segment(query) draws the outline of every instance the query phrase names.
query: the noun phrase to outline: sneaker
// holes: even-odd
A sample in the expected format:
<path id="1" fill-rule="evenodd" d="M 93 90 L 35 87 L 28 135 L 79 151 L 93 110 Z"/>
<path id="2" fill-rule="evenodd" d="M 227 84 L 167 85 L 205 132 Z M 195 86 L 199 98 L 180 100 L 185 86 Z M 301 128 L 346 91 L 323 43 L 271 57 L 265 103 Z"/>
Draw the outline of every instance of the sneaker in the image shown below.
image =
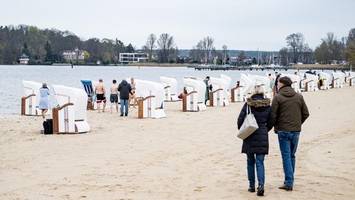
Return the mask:
<path id="1" fill-rule="evenodd" d="M 259 186 L 257 189 L 257 196 L 264 196 L 264 186 Z"/>
<path id="2" fill-rule="evenodd" d="M 282 185 L 284 186 L 280 186 L 279 189 L 285 190 L 288 191 L 292 191 L 293 189 L 293 187 L 292 186 Z"/>
<path id="3" fill-rule="evenodd" d="M 255 191 L 255 187 L 249 187 L 248 190 L 248 192 L 254 193 Z"/>

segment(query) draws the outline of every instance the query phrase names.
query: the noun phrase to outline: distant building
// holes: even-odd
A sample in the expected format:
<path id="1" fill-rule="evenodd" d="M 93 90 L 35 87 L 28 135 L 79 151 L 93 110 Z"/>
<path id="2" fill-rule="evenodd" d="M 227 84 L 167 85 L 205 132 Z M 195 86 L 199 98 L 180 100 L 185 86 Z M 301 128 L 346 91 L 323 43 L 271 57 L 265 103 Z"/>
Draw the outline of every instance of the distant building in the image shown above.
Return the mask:
<path id="1" fill-rule="evenodd" d="M 148 59 L 148 55 L 145 53 L 120 53 L 119 56 L 119 62 L 121 63 L 125 63 L 125 64 L 129 63 L 146 62 Z"/>
<path id="2" fill-rule="evenodd" d="M 26 54 L 22 54 L 20 58 L 19 59 L 19 63 L 23 65 L 27 65 L 28 64 L 30 59 L 29 58 Z"/>
<path id="3" fill-rule="evenodd" d="M 76 49 L 74 50 L 67 50 L 62 53 L 63 57 L 64 58 L 66 62 L 74 62 L 78 61 L 79 62 L 83 62 L 85 58 L 85 54 L 83 50 Z"/>

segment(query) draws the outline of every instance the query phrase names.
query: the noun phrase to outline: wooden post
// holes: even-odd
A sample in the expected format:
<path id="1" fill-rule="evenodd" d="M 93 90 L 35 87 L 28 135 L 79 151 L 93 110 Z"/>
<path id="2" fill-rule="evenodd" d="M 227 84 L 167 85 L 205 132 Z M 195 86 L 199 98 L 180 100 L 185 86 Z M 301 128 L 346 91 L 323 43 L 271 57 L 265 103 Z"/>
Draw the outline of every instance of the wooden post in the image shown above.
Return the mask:
<path id="1" fill-rule="evenodd" d="M 26 97 L 22 97 L 21 100 L 21 115 L 25 115 L 25 114 L 26 106 L 25 108 L 26 104 Z"/>
<path id="2" fill-rule="evenodd" d="M 53 108 L 52 111 L 52 116 L 53 134 L 58 134 L 59 132 L 59 113 L 58 115 L 59 109 L 57 108 Z"/>
<path id="3" fill-rule="evenodd" d="M 143 98 L 139 98 L 138 101 L 138 118 L 141 119 L 143 118 L 144 114 L 143 108 L 144 110 L 143 104 L 144 106 L 143 101 L 144 101 Z"/>
<path id="4" fill-rule="evenodd" d="M 232 88 L 231 91 L 231 101 L 232 103 L 236 102 L 235 97 L 235 90 L 238 88 Z"/>
<path id="5" fill-rule="evenodd" d="M 182 102 L 182 110 L 183 112 L 187 112 L 187 95 L 183 95 Z"/>
<path id="6" fill-rule="evenodd" d="M 212 108 L 214 103 L 213 97 L 214 93 L 213 92 L 209 92 L 209 104 Z"/>

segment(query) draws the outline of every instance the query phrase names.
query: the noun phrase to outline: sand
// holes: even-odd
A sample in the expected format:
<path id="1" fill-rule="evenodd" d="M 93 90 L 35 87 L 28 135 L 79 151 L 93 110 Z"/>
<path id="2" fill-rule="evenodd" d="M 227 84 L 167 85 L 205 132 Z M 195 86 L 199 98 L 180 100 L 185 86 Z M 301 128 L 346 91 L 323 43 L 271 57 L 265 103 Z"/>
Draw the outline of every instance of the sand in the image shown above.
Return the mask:
<path id="1" fill-rule="evenodd" d="M 184 113 L 180 111 L 181 103 L 167 103 L 167 118 L 136 120 L 136 110 L 132 109 L 129 118 L 122 118 L 116 113 L 99 113 L 92 111 L 88 112 L 88 120 L 92 128 L 91 133 L 74 135 L 40 135 L 41 117 L 9 116 L 0 116 L 0 199 L 155 199 L 257 199 L 256 194 L 247 193 L 246 156 L 240 153 L 242 141 L 237 138 L 236 118 L 243 103 L 235 103 L 223 108 L 208 108 L 207 111 L 196 113 Z M 344 88 L 303 94 L 311 115 L 304 125 L 297 154 L 297 165 L 294 191 L 288 192 L 277 189 L 283 182 L 282 164 L 276 135 L 270 131 L 270 154 L 265 158 L 266 172 L 265 199 L 355 199 L 355 88 Z"/>

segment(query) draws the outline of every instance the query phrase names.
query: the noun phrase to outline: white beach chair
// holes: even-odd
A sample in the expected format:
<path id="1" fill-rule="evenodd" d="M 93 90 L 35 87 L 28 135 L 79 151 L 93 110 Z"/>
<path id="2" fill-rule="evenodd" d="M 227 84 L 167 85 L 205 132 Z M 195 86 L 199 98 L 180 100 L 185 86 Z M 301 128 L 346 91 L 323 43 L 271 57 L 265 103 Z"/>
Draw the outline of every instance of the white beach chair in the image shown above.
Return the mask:
<path id="1" fill-rule="evenodd" d="M 229 85 L 228 80 L 224 78 L 220 78 L 212 77 L 211 76 L 210 81 L 212 85 L 212 89 L 213 91 L 209 93 L 209 105 L 213 107 L 214 106 L 225 106 L 229 105 L 228 84 Z"/>
<path id="2" fill-rule="evenodd" d="M 349 72 L 347 77 L 347 81 L 350 87 L 355 86 L 355 72 Z"/>
<path id="3" fill-rule="evenodd" d="M 174 78 L 162 76 L 161 75 L 160 80 L 164 87 L 165 97 L 165 101 L 177 101 L 179 100 L 178 96 L 177 92 L 178 94 L 177 84 L 178 86 L 177 80 Z"/>
<path id="4" fill-rule="evenodd" d="M 39 90 L 42 86 L 42 84 L 38 82 L 30 81 L 24 81 L 23 79 L 24 95 L 21 99 L 21 115 L 34 116 L 39 116 L 41 115 L 41 111 L 38 109 L 39 99 Z"/>
<path id="5" fill-rule="evenodd" d="M 331 88 L 332 80 L 332 75 L 328 73 L 324 72 L 319 72 L 319 76 L 322 81 L 323 82 L 321 87 L 319 88 L 322 90 L 327 90 Z"/>
<path id="6" fill-rule="evenodd" d="M 184 86 L 187 90 L 188 94 L 184 95 L 183 97 L 182 106 L 182 110 L 185 112 L 196 112 L 206 110 L 206 106 L 204 102 L 205 100 L 206 85 L 205 84 L 202 80 L 193 78 L 184 78 L 183 80 Z"/>
<path id="7" fill-rule="evenodd" d="M 166 117 L 166 115 L 164 109 L 164 100 L 165 98 L 164 87 L 161 83 L 150 81 L 135 79 L 136 87 L 136 96 L 138 99 L 138 118 L 154 118 L 156 119 Z"/>
<path id="8" fill-rule="evenodd" d="M 345 82 L 345 77 L 344 73 L 340 72 L 332 72 L 332 88 L 342 88 L 344 86 Z"/>
<path id="9" fill-rule="evenodd" d="M 304 72 L 303 77 L 305 76 L 306 77 L 302 80 L 301 81 L 301 89 L 303 89 L 303 91 L 308 92 L 313 92 L 318 90 L 318 76 L 313 74 L 305 73 Z"/>
<path id="10" fill-rule="evenodd" d="M 53 133 L 55 134 L 62 133 L 60 134 L 73 133 L 85 133 L 90 131 L 90 127 L 87 121 L 87 103 L 88 97 L 86 93 L 83 89 L 74 88 L 61 85 L 52 85 L 55 93 L 55 97 L 59 105 L 59 108 L 54 108 L 52 112 L 53 122 Z"/>
<path id="11" fill-rule="evenodd" d="M 301 79 L 302 78 L 298 75 L 294 74 L 289 74 L 283 73 L 282 72 L 281 77 L 285 77 L 286 76 L 290 78 L 292 82 L 292 83 L 291 87 L 296 91 L 294 92 L 300 93 L 301 91 L 300 83 Z"/>

